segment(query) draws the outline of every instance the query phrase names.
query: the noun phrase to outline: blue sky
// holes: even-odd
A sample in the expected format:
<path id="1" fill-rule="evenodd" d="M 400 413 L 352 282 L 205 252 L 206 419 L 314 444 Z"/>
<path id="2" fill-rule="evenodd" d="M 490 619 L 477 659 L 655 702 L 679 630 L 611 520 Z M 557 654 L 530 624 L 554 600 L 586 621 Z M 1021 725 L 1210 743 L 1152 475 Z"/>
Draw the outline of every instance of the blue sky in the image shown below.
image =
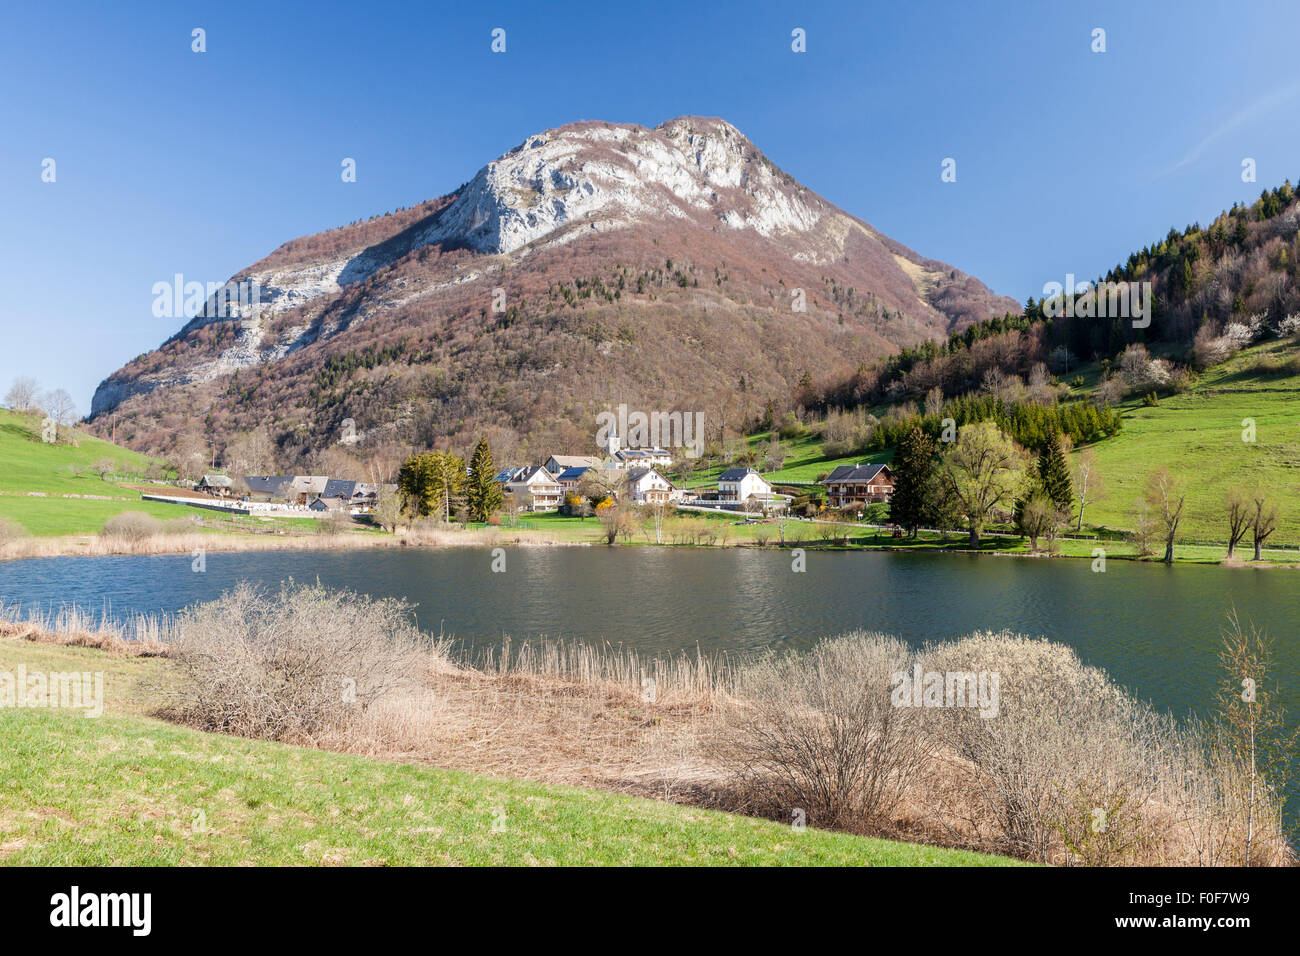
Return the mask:
<path id="1" fill-rule="evenodd" d="M 1300 174 L 1300 87 L 1294 53 L 1300 9 L 1293 3 L 695 3 L 172 3 L 6 5 L 0 30 L 0 391 L 19 373 L 70 391 L 84 414 L 96 383 L 126 361 L 164 341 L 181 323 L 152 316 L 153 284 L 181 272 L 187 280 L 220 281 L 292 238 L 446 193 L 533 132 L 583 118 L 655 125 L 679 114 L 722 115 L 804 184 L 922 254 L 950 262 L 1020 301 L 1068 273 L 1094 277 L 1155 238 Z M 340 181 L 342 158 L 357 159 L 357 183 Z M 791 52 L 791 29 L 806 30 L 807 53 Z M 940 181 L 941 161 L 957 159 L 957 182 Z M 1241 161 L 1256 160 L 1258 183 L 1241 182 Z M 206 29 L 207 53 L 190 51 L 194 27 Z M 490 52 L 494 27 L 506 29 L 506 53 Z M 1106 29 L 1106 53 L 1091 52 L 1092 30 Z M 56 182 L 41 182 L 42 160 L 56 160 Z"/>

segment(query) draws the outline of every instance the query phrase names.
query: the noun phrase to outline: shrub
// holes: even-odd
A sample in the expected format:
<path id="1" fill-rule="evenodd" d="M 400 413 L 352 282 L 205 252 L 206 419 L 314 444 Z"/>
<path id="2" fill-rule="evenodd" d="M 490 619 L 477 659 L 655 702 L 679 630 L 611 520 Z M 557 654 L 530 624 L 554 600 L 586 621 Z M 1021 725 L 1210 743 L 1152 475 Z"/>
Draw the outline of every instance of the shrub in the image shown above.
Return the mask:
<path id="1" fill-rule="evenodd" d="M 922 668 L 942 672 L 988 672 L 998 674 L 998 714 L 989 720 L 970 708 L 942 708 L 936 711 L 935 731 L 943 743 L 971 766 L 970 792 L 997 825 L 999 846 L 1015 855 L 1048 863 L 1058 849 L 1066 850 L 1066 860 L 1096 865 L 1116 865 L 1163 840 L 1158 823 L 1147 813 L 1161 778 L 1166 741 L 1174 734 L 1172 723 L 1126 695 L 1101 670 L 1083 665 L 1071 647 L 1014 635 L 984 633 L 926 649 Z"/>
<path id="2" fill-rule="evenodd" d="M 740 671 L 736 690 L 742 701 L 730 714 L 714 743 L 715 754 L 737 781 L 742 800 L 753 809 L 786 817 L 801 808 L 813 825 L 867 832 L 884 828 L 907 787 L 929 756 L 927 739 L 921 728 L 923 711 L 892 706 L 888 687 L 893 674 L 907 669 L 910 655 L 903 642 L 876 634 L 859 633 L 821 643 L 803 656 L 768 657 Z"/>
<path id="3" fill-rule="evenodd" d="M 121 542 L 138 542 L 163 533 L 163 523 L 151 515 L 141 512 L 125 512 L 108 518 L 104 526 L 101 536 Z"/>
<path id="4" fill-rule="evenodd" d="M 175 716 L 202 729 L 275 740 L 308 741 L 345 729 L 379 699 L 408 688 L 417 678 L 420 662 L 429 662 L 427 643 L 412 622 L 409 604 L 391 599 L 374 599 L 349 592 L 334 592 L 319 586 L 294 586 L 291 582 L 272 595 L 243 583 L 217 600 L 182 612 L 177 621 L 171 656 L 181 665 L 185 678 L 176 694 Z"/>

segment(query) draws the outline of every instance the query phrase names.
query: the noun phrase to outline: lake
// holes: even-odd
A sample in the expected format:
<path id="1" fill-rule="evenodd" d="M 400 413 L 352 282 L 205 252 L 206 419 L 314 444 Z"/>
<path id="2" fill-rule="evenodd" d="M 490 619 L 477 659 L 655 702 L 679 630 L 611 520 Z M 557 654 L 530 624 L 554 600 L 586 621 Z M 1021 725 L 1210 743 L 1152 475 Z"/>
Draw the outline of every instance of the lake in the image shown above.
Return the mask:
<path id="1" fill-rule="evenodd" d="M 694 648 L 743 656 L 767 647 L 807 647 L 819 638 L 861 628 L 893 634 L 913 644 L 954 638 L 978 629 L 1010 630 L 1067 644 L 1138 696 L 1179 716 L 1210 711 L 1217 681 L 1220 632 L 1232 607 L 1275 638 L 1276 673 L 1291 721 L 1300 710 L 1300 579 L 1295 572 L 1109 562 L 1105 573 L 1093 573 L 1090 561 L 808 550 L 804 573 L 793 572 L 791 553 L 780 550 L 628 547 L 506 548 L 504 572 L 493 572 L 493 555 L 486 549 L 316 551 L 208 553 L 204 572 L 194 572 L 188 555 L 40 559 L 0 563 L 0 597 L 9 603 L 47 607 L 73 602 L 97 612 L 175 611 L 192 602 L 213 598 L 242 579 L 274 586 L 287 578 L 413 601 L 422 629 L 448 632 L 466 646 L 542 637 L 623 644 L 656 654 Z"/>

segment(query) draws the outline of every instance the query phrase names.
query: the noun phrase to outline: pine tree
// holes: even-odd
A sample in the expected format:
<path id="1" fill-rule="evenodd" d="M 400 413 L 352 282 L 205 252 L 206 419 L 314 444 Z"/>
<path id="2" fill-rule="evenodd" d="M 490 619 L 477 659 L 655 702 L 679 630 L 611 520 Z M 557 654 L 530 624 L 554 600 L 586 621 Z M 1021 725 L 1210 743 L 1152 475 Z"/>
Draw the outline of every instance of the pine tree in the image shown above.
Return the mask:
<path id="1" fill-rule="evenodd" d="M 921 525 L 930 521 L 935 510 L 934 505 L 937 471 L 935 458 L 937 445 L 934 438 L 914 426 L 899 442 L 891 469 L 894 481 L 894 489 L 890 501 L 891 520 L 914 536 Z"/>
<path id="2" fill-rule="evenodd" d="M 485 522 L 502 507 L 503 501 L 501 488 L 494 480 L 495 474 L 491 451 L 486 439 L 480 439 L 476 446 L 471 459 L 466 486 L 465 498 L 470 520 Z"/>
<path id="3" fill-rule="evenodd" d="M 1062 436 L 1058 432 L 1050 437 L 1038 461 L 1038 476 L 1041 487 L 1059 510 L 1067 514 L 1072 513 L 1073 505 L 1073 493 L 1071 477 L 1064 450 Z"/>

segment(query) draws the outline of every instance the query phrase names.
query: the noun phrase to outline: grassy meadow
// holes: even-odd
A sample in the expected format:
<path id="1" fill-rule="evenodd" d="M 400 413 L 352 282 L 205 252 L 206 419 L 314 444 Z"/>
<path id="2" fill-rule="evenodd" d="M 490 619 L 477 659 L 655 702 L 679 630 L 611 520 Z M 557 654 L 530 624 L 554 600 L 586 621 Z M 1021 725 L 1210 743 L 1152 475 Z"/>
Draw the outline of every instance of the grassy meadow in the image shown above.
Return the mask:
<path id="1" fill-rule="evenodd" d="M 1225 540 L 1224 503 L 1228 489 L 1237 484 L 1246 490 L 1262 485 L 1279 498 L 1279 525 L 1269 543 L 1300 547 L 1300 508 L 1293 506 L 1300 488 L 1300 377 L 1271 370 L 1300 353 L 1294 344 L 1275 342 L 1248 349 L 1222 365 L 1206 370 L 1187 393 L 1162 399 L 1154 407 L 1129 402 L 1124 409 L 1124 427 L 1118 435 L 1093 445 L 1107 489 L 1107 497 L 1087 509 L 1086 524 L 1120 528 L 1131 527 L 1134 502 L 1142 495 L 1149 472 L 1162 465 L 1184 481 L 1188 504 L 1179 536 L 1191 541 Z M 1255 422 L 1255 442 L 1243 441 L 1243 420 Z"/>

